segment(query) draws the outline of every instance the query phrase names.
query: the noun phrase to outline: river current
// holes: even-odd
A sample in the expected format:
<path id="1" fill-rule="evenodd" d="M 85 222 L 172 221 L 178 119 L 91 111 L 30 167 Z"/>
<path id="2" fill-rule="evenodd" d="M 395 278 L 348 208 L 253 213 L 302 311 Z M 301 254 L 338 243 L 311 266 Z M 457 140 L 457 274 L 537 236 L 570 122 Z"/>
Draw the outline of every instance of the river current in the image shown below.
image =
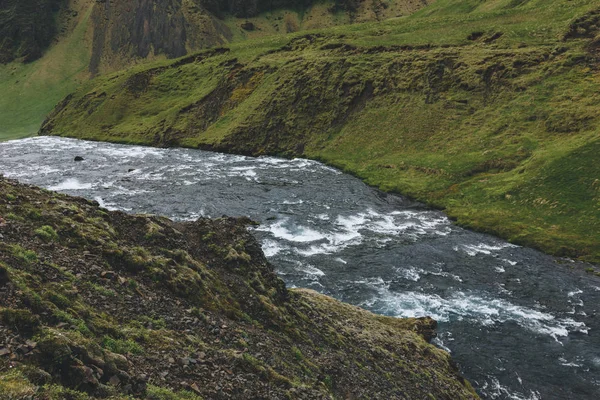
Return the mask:
<path id="1" fill-rule="evenodd" d="M 176 220 L 193 220 L 199 217 L 248 216 L 262 224 L 253 231 L 276 270 L 289 287 L 307 287 L 380 314 L 400 317 L 431 316 L 440 323 L 434 344 L 450 351 L 465 376 L 485 399 L 600 399 L 600 278 L 585 273 L 572 262 L 559 260 L 528 248 L 515 246 L 497 238 L 456 227 L 445 215 L 396 195 L 389 195 L 369 187 L 359 180 L 317 162 L 301 159 L 255 158 L 184 149 L 161 149 L 82 141 L 61 138 L 41 137 L 0 143 L 0 174 L 59 192 L 95 199 L 101 206 L 113 210 L 164 215 Z M 74 156 L 85 158 L 75 163 Z"/>

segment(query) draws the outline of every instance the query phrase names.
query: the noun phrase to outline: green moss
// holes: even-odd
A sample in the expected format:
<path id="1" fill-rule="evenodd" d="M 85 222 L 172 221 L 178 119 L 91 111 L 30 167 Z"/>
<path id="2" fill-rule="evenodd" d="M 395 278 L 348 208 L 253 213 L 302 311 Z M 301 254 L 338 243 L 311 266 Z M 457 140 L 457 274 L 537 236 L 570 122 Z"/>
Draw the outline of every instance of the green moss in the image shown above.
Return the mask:
<path id="1" fill-rule="evenodd" d="M 72 315 L 72 314 L 69 312 L 73 310 L 64 311 L 59 309 L 55 309 L 52 313 L 55 318 L 60 321 L 69 324 L 73 328 L 82 334 L 86 336 L 91 336 L 92 333 L 86 322 L 82 319 Z"/>
<path id="2" fill-rule="evenodd" d="M 60 368 L 60 366 L 72 359 L 72 350 L 70 346 L 72 342 L 65 336 L 58 332 L 50 330 L 44 330 L 36 339 L 38 346 L 43 358 L 44 363 L 52 368 Z"/>
<path id="3" fill-rule="evenodd" d="M 11 251 L 14 256 L 22 261 L 27 264 L 31 264 L 32 263 L 37 262 L 38 258 L 37 254 L 32 250 L 28 250 L 24 248 L 19 245 L 11 245 Z"/>
<path id="4" fill-rule="evenodd" d="M 5 215 L 5 217 L 7 220 L 20 221 L 20 222 L 24 221 L 24 218 L 15 214 L 15 213 L 10 212 Z"/>
<path id="5" fill-rule="evenodd" d="M 163 229 L 161 226 L 153 222 L 149 222 L 147 225 L 147 231 L 144 237 L 148 240 L 164 237 L 164 234 L 162 233 Z"/>
<path id="6" fill-rule="evenodd" d="M 8 372 L 0 372 L 0 396 L 5 399 L 22 399 L 30 397 L 33 397 L 36 391 L 36 387 L 18 370 L 12 370 Z"/>
<path id="7" fill-rule="evenodd" d="M 117 295 L 115 291 L 113 290 L 97 284 L 89 283 L 86 282 L 86 286 L 90 288 L 99 294 L 108 297 L 116 297 Z"/>
<path id="8" fill-rule="evenodd" d="M 230 246 L 226 255 L 225 256 L 225 260 L 230 261 L 241 261 L 247 263 L 251 262 L 251 257 L 246 252 L 237 250 L 233 247 Z"/>
<path id="9" fill-rule="evenodd" d="M 86 393 L 66 388 L 62 386 L 56 385 L 49 385 L 44 387 L 40 391 L 40 398 L 43 398 L 45 400 L 91 400 L 94 399 Z M 111 397 L 111 399 L 116 400 L 127 400 L 127 397 Z"/>
<path id="10" fill-rule="evenodd" d="M 6 325 L 18 331 L 28 333 L 30 334 L 36 331 L 41 325 L 39 317 L 26 309 L 20 309 L 0 308 L 0 320 Z"/>
<path id="11" fill-rule="evenodd" d="M 296 359 L 296 360 L 301 361 L 304 359 L 304 355 L 302 353 L 300 349 L 299 349 L 295 346 L 293 346 L 291 350 L 293 355 Z"/>
<path id="12" fill-rule="evenodd" d="M 46 225 L 43 226 L 35 230 L 35 234 L 40 238 L 45 241 L 48 242 L 54 241 L 58 239 L 58 235 L 56 231 L 55 231 L 53 227 Z"/>
<path id="13" fill-rule="evenodd" d="M 72 305 L 72 303 L 65 295 L 51 291 L 46 293 L 45 294 L 45 298 L 54 304 L 59 308 L 64 309 L 66 309 Z"/>
<path id="14" fill-rule="evenodd" d="M 152 385 L 148 385 L 147 392 L 147 399 L 150 400 L 201 400 L 203 398 L 189 391 L 173 391 L 173 390 Z"/>
<path id="15" fill-rule="evenodd" d="M 164 329 L 165 329 L 167 325 L 164 319 L 162 318 L 152 318 L 148 316 L 141 316 L 138 320 L 143 326 L 147 326 L 151 329 L 157 330 Z"/>
<path id="16" fill-rule="evenodd" d="M 145 352 L 141 345 L 131 339 L 117 339 L 107 336 L 105 336 L 102 341 L 102 346 L 107 349 L 115 353 L 122 354 L 129 354 L 127 353 L 136 354 L 141 354 Z"/>

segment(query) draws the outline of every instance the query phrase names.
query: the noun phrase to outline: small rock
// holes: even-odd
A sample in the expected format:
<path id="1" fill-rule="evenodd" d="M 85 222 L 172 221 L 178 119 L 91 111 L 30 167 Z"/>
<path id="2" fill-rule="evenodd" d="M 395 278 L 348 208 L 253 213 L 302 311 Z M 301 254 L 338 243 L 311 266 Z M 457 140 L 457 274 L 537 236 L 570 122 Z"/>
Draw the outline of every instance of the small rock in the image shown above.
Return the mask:
<path id="1" fill-rule="evenodd" d="M 102 277 L 108 279 L 113 279 L 116 275 L 117 274 L 113 271 L 104 271 L 100 274 L 101 276 Z"/>
<path id="2" fill-rule="evenodd" d="M 194 383 L 189 386 L 190 388 L 191 389 L 198 394 L 202 393 L 201 392 L 199 387 L 198 387 L 196 383 Z"/>
<path id="3" fill-rule="evenodd" d="M 190 363 L 189 359 L 184 357 L 185 358 L 180 358 L 178 361 L 181 366 L 188 366 Z"/>
<path id="4" fill-rule="evenodd" d="M 241 24 L 241 28 L 247 31 L 253 31 L 257 28 L 256 27 L 252 22 L 248 21 L 245 22 Z"/>
<path id="5" fill-rule="evenodd" d="M 113 386 L 118 386 L 120 383 L 121 382 L 118 376 L 114 375 L 109 380 L 109 384 L 111 384 Z"/>
<path id="6" fill-rule="evenodd" d="M 74 159 L 75 162 L 79 162 L 84 161 L 84 158 L 80 156 L 76 156 Z"/>
<path id="7" fill-rule="evenodd" d="M 16 348 L 16 351 L 21 354 L 25 354 L 29 352 L 30 350 L 28 346 L 26 345 L 21 345 Z"/>
<path id="8" fill-rule="evenodd" d="M 94 388 L 100 384 L 94 375 L 94 370 L 89 367 L 85 366 L 78 366 L 74 367 L 70 370 L 71 374 L 71 378 L 78 380 L 82 383 L 86 383 L 92 385 Z"/>
<path id="9" fill-rule="evenodd" d="M 132 168 L 128 170 L 128 173 L 134 172 L 136 170 Z"/>
<path id="10" fill-rule="evenodd" d="M 108 352 L 105 354 L 105 358 L 106 362 L 110 363 L 114 363 L 115 366 L 119 369 L 124 369 L 122 370 L 128 369 L 129 365 L 128 360 L 125 356 L 122 355 L 117 353 Z"/>

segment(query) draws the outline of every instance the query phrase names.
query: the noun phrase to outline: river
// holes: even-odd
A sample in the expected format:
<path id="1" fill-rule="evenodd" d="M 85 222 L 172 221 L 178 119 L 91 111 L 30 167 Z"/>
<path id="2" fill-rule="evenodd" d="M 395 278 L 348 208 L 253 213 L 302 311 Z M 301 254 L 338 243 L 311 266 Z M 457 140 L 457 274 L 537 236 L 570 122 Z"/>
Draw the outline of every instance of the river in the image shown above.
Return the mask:
<path id="1" fill-rule="evenodd" d="M 303 159 L 255 158 L 184 149 L 161 149 L 44 137 L 0 143 L 0 174 L 63 193 L 94 199 L 107 209 L 164 215 L 176 220 L 192 220 L 199 217 L 248 216 L 262 224 L 253 231 L 279 275 L 291 287 L 307 287 L 381 314 L 400 317 L 431 316 L 440 323 L 435 344 L 451 352 L 464 375 L 485 399 L 600 399 L 600 278 L 585 273 L 576 262 L 556 259 L 529 248 L 515 246 L 497 238 L 456 227 L 444 214 L 396 195 L 386 194 L 363 184 L 360 180 L 317 162 Z M 85 159 L 75 163 L 75 155 Z"/>

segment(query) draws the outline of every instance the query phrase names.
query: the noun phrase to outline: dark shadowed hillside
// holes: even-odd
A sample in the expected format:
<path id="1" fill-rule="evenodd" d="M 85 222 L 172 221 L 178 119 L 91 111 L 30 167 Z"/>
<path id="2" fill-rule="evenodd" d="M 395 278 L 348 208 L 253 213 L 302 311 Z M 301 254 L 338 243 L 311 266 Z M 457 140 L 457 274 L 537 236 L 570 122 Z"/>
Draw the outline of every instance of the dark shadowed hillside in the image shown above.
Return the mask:
<path id="1" fill-rule="evenodd" d="M 67 2 L 66 0 L 1 0 L 0 5 L 0 63 L 6 63 L 18 59 L 24 62 L 30 62 L 39 58 L 47 47 L 51 44 L 53 39 L 58 34 L 57 17 L 60 10 Z"/>

